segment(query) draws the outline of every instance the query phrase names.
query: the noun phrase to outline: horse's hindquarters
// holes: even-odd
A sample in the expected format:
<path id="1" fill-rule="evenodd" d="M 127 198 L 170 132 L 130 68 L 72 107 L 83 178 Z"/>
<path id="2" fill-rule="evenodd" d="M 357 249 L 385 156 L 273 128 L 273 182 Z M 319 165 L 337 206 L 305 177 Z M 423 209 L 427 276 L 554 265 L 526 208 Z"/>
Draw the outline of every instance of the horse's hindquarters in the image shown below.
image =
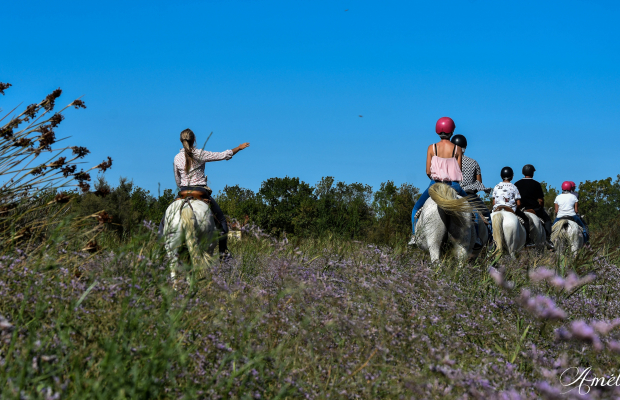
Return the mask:
<path id="1" fill-rule="evenodd" d="M 570 248 L 573 255 L 576 255 L 579 249 L 584 246 L 584 241 L 583 232 L 577 223 L 571 220 L 563 219 L 554 224 L 552 230 L 552 236 L 551 238 L 555 246 L 559 252 L 563 251 L 566 245 Z"/>
<path id="2" fill-rule="evenodd" d="M 440 261 L 442 248 L 448 241 L 453 248 L 454 253 L 458 259 L 466 259 L 470 253 L 473 246 L 471 231 L 475 232 L 474 228 L 470 221 L 468 214 L 464 213 L 458 217 L 450 215 L 439 207 L 432 198 L 429 198 L 422 209 L 416 228 L 417 242 L 420 248 L 429 252 L 432 262 Z"/>
<path id="3" fill-rule="evenodd" d="M 525 245 L 526 237 L 525 228 L 520 223 L 516 215 L 513 213 L 505 211 L 498 211 L 491 214 L 493 229 L 493 234 L 497 247 L 500 252 L 507 252 L 512 256 Z"/>
<path id="4" fill-rule="evenodd" d="M 215 225 L 214 220 L 210 208 L 207 203 L 197 200 L 175 200 L 167 209 L 165 214 L 164 233 L 165 246 L 172 263 L 172 270 L 176 268 L 178 260 L 177 248 L 186 243 L 191 257 L 194 262 L 204 259 L 212 254 L 215 247 L 214 241 Z"/>

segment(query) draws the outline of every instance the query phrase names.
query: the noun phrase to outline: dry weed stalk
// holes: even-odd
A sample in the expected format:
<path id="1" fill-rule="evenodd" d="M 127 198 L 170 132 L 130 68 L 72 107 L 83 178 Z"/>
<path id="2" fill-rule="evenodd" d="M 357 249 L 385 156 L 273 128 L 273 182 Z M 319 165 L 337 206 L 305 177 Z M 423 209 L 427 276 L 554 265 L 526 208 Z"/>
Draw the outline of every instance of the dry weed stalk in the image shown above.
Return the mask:
<path id="1" fill-rule="evenodd" d="M 64 119 L 63 113 L 68 107 L 87 108 L 82 100 L 76 99 L 58 111 L 54 112 L 56 100 L 62 93 L 61 89 L 56 89 L 40 102 L 28 105 L 21 113 L 17 113 L 17 106 L 0 117 L 0 145 L 0 239 L 4 245 L 39 237 L 54 223 L 68 212 L 68 204 L 72 197 L 70 193 L 59 191 L 63 189 L 78 188 L 84 193 L 90 190 L 90 171 L 97 169 L 104 172 L 111 167 L 113 160 L 109 157 L 101 163 L 87 170 L 78 169 L 78 165 L 83 163 L 82 159 L 91 152 L 85 147 L 73 146 L 54 147 L 54 145 L 68 138 L 57 139 L 55 130 Z M 0 82 L 0 94 L 4 95 L 11 84 Z"/>

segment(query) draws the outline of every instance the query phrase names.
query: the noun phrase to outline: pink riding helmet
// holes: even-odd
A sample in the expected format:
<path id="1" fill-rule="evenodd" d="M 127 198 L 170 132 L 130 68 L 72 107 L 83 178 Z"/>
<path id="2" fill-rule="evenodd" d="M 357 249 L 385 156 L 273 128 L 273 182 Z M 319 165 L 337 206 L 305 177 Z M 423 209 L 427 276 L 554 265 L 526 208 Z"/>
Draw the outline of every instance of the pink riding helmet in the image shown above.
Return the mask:
<path id="1" fill-rule="evenodd" d="M 570 191 L 572 188 L 573 187 L 571 182 L 569 181 L 564 181 L 561 186 L 562 190 Z"/>
<path id="2" fill-rule="evenodd" d="M 449 117 L 442 117 L 437 121 L 436 126 L 436 133 L 438 134 L 442 133 L 451 134 L 454 132 L 455 128 L 455 124 L 453 120 Z"/>

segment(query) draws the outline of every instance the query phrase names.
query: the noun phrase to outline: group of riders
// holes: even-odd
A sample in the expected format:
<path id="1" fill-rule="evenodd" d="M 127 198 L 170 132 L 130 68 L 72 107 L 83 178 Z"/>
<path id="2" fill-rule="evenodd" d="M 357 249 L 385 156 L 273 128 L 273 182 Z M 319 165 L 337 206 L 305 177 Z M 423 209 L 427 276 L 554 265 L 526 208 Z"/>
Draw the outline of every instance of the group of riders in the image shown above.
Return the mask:
<path id="1" fill-rule="evenodd" d="M 492 189 L 484 186 L 482 182 L 481 169 L 477 161 L 464 155 L 467 145 L 467 139 L 461 134 L 453 135 L 456 125 L 450 117 L 441 117 L 436 124 L 436 133 L 440 136 L 440 141 L 429 146 L 427 150 L 426 173 L 431 180 L 429 188 L 436 183 L 450 185 L 461 197 L 466 197 L 475 211 L 476 245 L 482 246 L 479 233 L 478 214 L 482 214 L 486 226 L 491 230 L 490 218 L 491 213 L 477 194 L 479 192 L 492 193 L 492 211 L 506 211 L 516 214 L 525 228 L 526 236 L 526 243 L 530 243 L 530 219 L 523 213 L 528 212 L 536 215 L 543 223 L 547 239 L 547 248 L 554 249 L 550 239 L 552 231 L 552 222 L 544 207 L 544 192 L 540 183 L 533 179 L 536 168 L 529 163 L 522 168 L 523 178 L 513 184 L 514 173 L 511 167 L 503 167 L 500 173 L 502 180 Z M 555 210 L 556 218 L 553 224 L 562 218 L 571 219 L 582 228 L 585 243 L 589 240 L 587 228 L 578 213 L 578 196 L 575 182 L 565 180 L 562 184 L 562 193 L 555 198 Z M 413 234 L 410 244 L 416 244 L 415 231 L 419 212 L 429 197 L 428 187 L 416 202 L 412 211 Z"/>
<path id="2" fill-rule="evenodd" d="M 453 135 L 456 125 L 450 117 L 441 117 L 436 124 L 436 132 L 441 140 L 427 147 L 426 174 L 431 180 L 429 186 L 418 199 L 412 211 L 413 235 L 410 244 L 416 244 L 415 231 L 419 212 L 429 198 L 429 188 L 435 184 L 445 184 L 453 188 L 460 196 L 465 197 L 475 211 L 476 245 L 482 246 L 478 230 L 479 226 L 487 226 L 491 230 L 490 218 L 491 212 L 477 194 L 479 192 L 492 193 L 493 212 L 500 211 L 508 211 L 517 215 L 524 226 L 527 235 L 526 244 L 530 240 L 529 218 L 523 213 L 530 212 L 542 220 L 547 238 L 547 247 L 552 249 L 553 245 L 550 241 L 552 226 L 551 220 L 544 207 L 544 194 L 541 184 L 533 179 L 536 169 L 530 163 L 521 168 L 524 177 L 513 184 L 514 173 L 511 167 L 503 167 L 500 173 L 502 180 L 493 189 L 485 187 L 482 182 L 481 168 L 477 161 L 464 155 L 467 145 L 467 139 L 461 134 Z M 229 160 L 240 151 L 250 146 L 245 142 L 235 148 L 221 152 L 211 152 L 196 148 L 196 137 L 190 129 L 184 129 L 180 135 L 182 147 L 174 159 L 174 175 L 177 185 L 180 190 L 177 199 L 192 198 L 202 200 L 208 203 L 217 226 L 223 234 L 219 241 L 219 253 L 225 256 L 229 254 L 227 246 L 228 223 L 222 211 L 211 195 L 212 191 L 207 185 L 207 179 L 205 175 L 205 163 L 223 160 Z M 562 185 L 562 193 L 555 198 L 556 223 L 560 218 L 570 218 L 582 228 L 585 241 L 589 241 L 587 228 L 578 213 L 578 198 L 575 182 L 565 181 Z M 159 232 L 163 232 L 164 220 L 162 220 Z M 484 224 L 477 224 L 482 217 Z"/>

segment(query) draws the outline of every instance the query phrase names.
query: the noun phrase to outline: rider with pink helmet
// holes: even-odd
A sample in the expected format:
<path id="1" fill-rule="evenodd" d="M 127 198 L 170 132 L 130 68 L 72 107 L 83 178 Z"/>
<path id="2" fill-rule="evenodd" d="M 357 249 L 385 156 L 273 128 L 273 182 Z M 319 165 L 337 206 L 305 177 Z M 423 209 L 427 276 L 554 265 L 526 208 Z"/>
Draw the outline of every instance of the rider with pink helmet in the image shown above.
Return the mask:
<path id="1" fill-rule="evenodd" d="M 578 214 L 578 197 L 572 192 L 574 189 L 574 183 L 570 181 L 566 181 L 562 183 L 562 193 L 557 196 L 555 200 L 555 206 L 556 218 L 553 223 L 555 224 L 559 219 L 564 218 L 571 219 L 579 225 L 583 230 L 584 242 L 589 242 L 589 233 L 585 224 Z"/>
<path id="2" fill-rule="evenodd" d="M 455 129 L 455 123 L 450 117 L 441 117 L 436 124 L 436 133 L 440 136 L 440 141 L 434 144 L 429 145 L 427 149 L 426 162 L 426 174 L 431 180 L 429 187 L 436 183 L 440 183 L 450 185 L 461 197 L 466 197 L 467 193 L 462 189 L 459 182 L 463 180 L 462 169 L 462 151 L 461 147 L 449 141 Z M 412 226 L 413 236 L 409 244 L 415 244 L 415 229 L 417 221 L 416 214 L 430 196 L 427 188 L 416 202 L 412 211 Z M 476 233 L 478 233 L 478 225 L 475 223 Z M 479 238 L 477 238 L 477 244 L 481 244 Z"/>

